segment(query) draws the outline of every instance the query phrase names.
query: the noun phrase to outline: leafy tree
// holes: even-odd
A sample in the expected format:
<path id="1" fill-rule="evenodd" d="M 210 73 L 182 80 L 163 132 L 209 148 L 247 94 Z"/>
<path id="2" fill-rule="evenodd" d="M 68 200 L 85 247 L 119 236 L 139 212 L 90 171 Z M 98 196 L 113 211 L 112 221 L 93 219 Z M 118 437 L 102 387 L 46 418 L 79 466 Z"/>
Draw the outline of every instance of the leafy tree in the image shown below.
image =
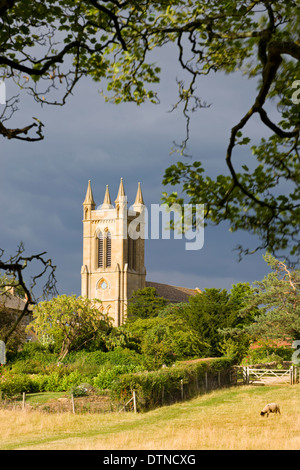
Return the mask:
<path id="1" fill-rule="evenodd" d="M 245 353 L 249 346 L 249 335 L 244 331 L 243 327 L 252 323 L 255 315 L 258 310 L 254 308 L 249 309 L 246 315 L 241 313 L 252 290 L 248 283 L 239 283 L 232 286 L 231 291 L 212 288 L 206 289 L 202 292 L 190 298 L 188 304 L 178 311 L 178 314 L 185 318 L 190 326 L 210 345 L 211 349 L 210 353 L 215 356 L 223 355 L 227 347 L 231 350 L 235 349 L 235 356 L 239 357 Z"/>
<path id="2" fill-rule="evenodd" d="M 273 271 L 265 277 L 262 281 L 255 282 L 255 291 L 251 296 L 247 305 L 244 310 L 245 315 L 250 309 L 257 308 L 261 311 L 259 316 L 255 317 L 255 322 L 251 325 L 245 328 L 254 338 L 265 339 L 275 339 L 300 340 L 300 271 L 290 267 L 285 263 L 276 259 L 268 253 L 264 258 Z"/>
<path id="3" fill-rule="evenodd" d="M 238 283 L 233 285 L 229 293 L 229 306 L 230 310 L 229 323 L 230 327 L 235 328 L 241 328 L 245 326 L 253 323 L 254 319 L 259 313 L 258 308 L 249 309 L 248 314 L 242 313 L 247 304 L 249 298 L 253 295 L 254 291 L 253 287 L 250 286 L 250 283 Z"/>
<path id="4" fill-rule="evenodd" d="M 59 106 L 63 106 L 82 76 L 89 75 L 97 82 L 106 76 L 108 83 L 108 89 L 114 91 L 116 103 L 120 100 L 142 102 L 146 99 L 155 100 L 155 93 L 145 91 L 144 82 L 157 82 L 158 67 L 146 65 L 144 48 L 148 49 L 147 39 L 143 40 L 136 27 L 136 21 L 143 16 L 149 5 L 137 1 L 75 0 L 38 0 L 32 3 L 28 0 L 0 0 L 1 27 L 0 32 L 0 78 L 5 82 L 12 80 L 21 91 L 26 90 L 38 103 Z M 18 108 L 19 96 L 14 96 L 9 99 L 0 119 L 0 134 L 9 139 L 13 138 L 29 141 L 43 140 L 43 123 L 36 117 L 32 123 L 23 127 L 11 129 L 4 124 Z"/>
<path id="5" fill-rule="evenodd" d="M 256 250 L 268 248 L 273 254 L 289 248 L 291 258 L 297 259 L 300 253 L 299 232 L 299 134 L 300 130 L 299 109 L 299 69 L 300 51 L 299 36 L 300 12 L 298 2 L 293 0 L 233 1 L 224 2 L 215 0 L 207 1 L 171 2 L 163 15 L 154 19 L 155 39 L 160 43 L 177 42 L 180 62 L 184 70 L 190 73 L 192 79 L 188 85 L 180 84 L 180 98 L 189 123 L 190 113 L 202 103 L 195 102 L 196 78 L 214 72 L 233 73 L 240 70 L 250 78 L 255 78 L 257 82 L 257 92 L 252 105 L 231 129 L 228 146 L 224 154 L 225 166 L 217 177 L 213 178 L 206 174 L 201 162 L 180 161 L 166 169 L 163 184 L 179 185 L 190 203 L 205 203 L 205 218 L 215 224 L 229 220 L 231 231 L 244 230 L 259 237 L 260 243 Z M 261 122 L 261 141 L 252 143 L 246 128 L 257 117 Z M 184 199 L 176 192 L 164 194 L 165 202 L 171 204 L 175 202 L 182 204 Z M 240 254 L 252 252 L 249 248 L 239 247 Z M 187 139 L 180 147 L 182 154 L 186 149 Z M 277 114 L 271 107 L 274 102 L 277 107 Z"/>
<path id="6" fill-rule="evenodd" d="M 300 53 L 299 36 L 300 12 L 297 0 L 245 0 L 241 1 L 201 0 L 120 1 L 114 0 L 51 0 L 31 2 L 27 0 L 0 0 L 0 80 L 13 80 L 21 90 L 26 90 L 41 104 L 63 105 L 81 77 L 87 75 L 98 81 L 105 77 L 107 81 L 106 99 L 116 103 L 123 101 L 133 101 L 140 104 L 147 100 L 158 103 L 158 96 L 147 86 L 159 82 L 160 68 L 147 60 L 152 50 L 171 44 L 178 48 L 178 62 L 190 79 L 186 85 L 183 80 L 178 80 L 178 97 L 172 109 L 182 107 L 186 120 L 186 139 L 178 146 L 182 155 L 186 154 L 192 111 L 208 107 L 196 94 L 197 80 L 213 72 L 231 74 L 240 71 L 257 82 L 257 92 L 252 105 L 231 128 L 228 145 L 224 153 L 224 166 L 216 178 L 206 175 L 201 162 L 180 161 L 167 169 L 163 181 L 165 185 L 178 185 L 190 203 L 204 203 L 206 220 L 216 225 L 228 220 L 231 231 L 244 230 L 257 236 L 261 242 L 254 250 L 269 248 L 273 254 L 288 249 L 292 258 L 299 256 L 299 113 L 299 65 Z M 38 140 L 43 139 L 43 124 L 37 119 L 24 127 L 9 129 L 4 123 L 16 109 L 18 97 L 12 97 L 8 101 L 1 118 L 0 133 L 9 139 Z M 247 132 L 247 125 L 257 117 L 261 124 L 261 142 L 252 142 Z M 164 199 L 168 204 L 185 202 L 178 192 L 164 193 Z M 252 252 L 250 248 L 239 247 L 240 254 Z M 276 113 L 271 107 L 276 103 Z"/>
<path id="7" fill-rule="evenodd" d="M 222 339 L 218 329 L 228 326 L 228 319 L 231 313 L 228 307 L 229 299 L 229 295 L 226 290 L 212 288 L 210 289 L 205 289 L 202 293 L 192 297 L 190 297 L 186 312 L 188 322 L 194 330 L 198 332 L 203 339 L 211 345 L 211 353 L 213 356 L 220 355 L 219 344 Z"/>
<path id="8" fill-rule="evenodd" d="M 167 315 L 161 314 L 157 316 L 145 319 L 140 318 L 133 322 L 128 324 L 127 327 L 132 334 L 140 341 L 140 351 L 144 356 L 146 362 L 148 361 L 150 367 L 160 367 L 163 363 L 169 364 L 177 360 L 195 357 L 204 357 L 208 354 L 209 346 L 201 337 L 198 332 L 191 327 L 184 318 L 170 313 Z"/>
<path id="9" fill-rule="evenodd" d="M 233 357 L 240 362 L 249 351 L 249 347 L 251 343 L 251 337 L 249 333 L 245 331 L 244 327 L 250 325 L 254 322 L 254 318 L 259 315 L 259 309 L 255 307 L 248 310 L 247 314 L 245 314 L 244 310 L 251 295 L 253 295 L 254 290 L 249 283 L 239 283 L 232 286 L 228 304 L 230 314 L 229 315 L 227 326 L 219 329 L 219 332 L 223 338 L 219 346 L 220 351 L 227 356 Z"/>
<path id="10" fill-rule="evenodd" d="M 101 302 L 97 299 L 91 300 L 87 298 L 72 296 L 61 295 L 49 301 L 40 302 L 34 309 L 33 314 L 34 320 L 30 323 L 29 328 L 34 330 L 41 342 L 54 343 L 57 349 L 60 350 L 58 360 L 62 360 L 71 350 L 76 350 L 87 347 L 94 341 L 99 341 L 108 334 L 111 329 L 111 325 L 109 320 L 106 316 L 102 314 L 99 308 Z"/>
<path id="11" fill-rule="evenodd" d="M 157 316 L 160 311 L 166 306 L 167 300 L 162 297 L 157 296 L 156 289 L 152 287 L 147 287 L 133 292 L 132 297 L 128 301 L 127 309 L 127 313 L 128 321 L 134 321 L 138 318 L 148 318 L 152 317 Z"/>

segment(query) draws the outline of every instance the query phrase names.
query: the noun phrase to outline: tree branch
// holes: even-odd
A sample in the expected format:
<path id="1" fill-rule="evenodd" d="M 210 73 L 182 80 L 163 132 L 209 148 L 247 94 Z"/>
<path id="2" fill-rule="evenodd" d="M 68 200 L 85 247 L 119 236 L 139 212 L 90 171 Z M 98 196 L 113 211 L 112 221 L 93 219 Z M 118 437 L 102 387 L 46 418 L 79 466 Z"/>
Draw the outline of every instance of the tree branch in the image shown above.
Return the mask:
<path id="1" fill-rule="evenodd" d="M 297 136 L 299 134 L 300 128 L 299 126 L 297 127 L 292 131 L 288 132 L 283 130 L 270 120 L 266 112 L 263 108 L 261 108 L 257 110 L 259 114 L 263 123 L 266 125 L 274 132 L 280 137 L 285 138 L 289 138 Z"/>
<path id="2" fill-rule="evenodd" d="M 0 65 L 6 65 L 16 70 L 35 76 L 42 76 L 48 71 L 50 67 L 59 62 L 63 62 L 64 55 L 68 53 L 72 49 L 80 46 L 80 41 L 76 40 L 64 46 L 61 52 L 47 59 L 47 62 L 39 69 L 31 68 L 21 64 L 21 63 L 14 61 L 3 56 L 0 56 Z M 40 63 L 43 61 L 38 61 L 36 63 Z"/>
<path id="3" fill-rule="evenodd" d="M 42 132 L 43 123 L 35 118 L 38 122 L 39 123 L 34 123 L 23 128 L 10 129 L 6 128 L 0 121 L 0 134 L 9 139 L 15 138 L 16 139 L 32 142 L 35 141 L 39 141 L 44 139 L 44 135 L 43 137 Z M 27 135 L 29 130 L 30 130 L 35 127 L 38 127 L 37 131 L 38 137 L 35 138 L 31 137 L 25 137 L 21 135 L 24 134 L 22 135 Z"/>
<path id="4" fill-rule="evenodd" d="M 110 10 L 104 6 L 99 4 L 96 0 L 85 0 L 88 1 L 86 2 L 91 4 L 100 11 L 101 11 L 111 18 L 114 24 L 117 36 L 121 44 L 124 51 L 127 51 L 127 47 L 125 42 L 122 36 L 117 16 Z"/>
<path id="5" fill-rule="evenodd" d="M 14 281 L 13 286 L 16 287 L 20 286 L 25 295 L 26 301 L 22 312 L 18 316 L 15 322 L 5 335 L 4 342 L 8 340 L 15 330 L 23 318 L 31 313 L 30 307 L 36 304 L 33 292 L 33 289 L 40 278 L 45 275 L 48 270 L 50 270 L 47 280 L 43 288 L 43 296 L 50 294 L 57 295 L 55 273 L 56 267 L 52 263 L 51 259 L 44 259 L 45 251 L 36 255 L 32 255 L 27 257 L 23 256 L 24 248 L 22 243 L 21 243 L 15 256 L 10 257 L 9 261 L 4 261 L 0 259 L 0 270 L 5 271 L 8 275 L 12 275 Z M 43 268 L 40 272 L 32 277 L 32 281 L 30 286 L 28 286 L 24 278 L 23 272 L 28 267 L 28 263 L 33 261 L 37 261 L 42 264 Z M 4 252 L 1 250 L 0 258 L 2 257 Z M 8 285 L 12 286 L 11 281 Z M 5 282 L 3 286 L 7 285 Z"/>

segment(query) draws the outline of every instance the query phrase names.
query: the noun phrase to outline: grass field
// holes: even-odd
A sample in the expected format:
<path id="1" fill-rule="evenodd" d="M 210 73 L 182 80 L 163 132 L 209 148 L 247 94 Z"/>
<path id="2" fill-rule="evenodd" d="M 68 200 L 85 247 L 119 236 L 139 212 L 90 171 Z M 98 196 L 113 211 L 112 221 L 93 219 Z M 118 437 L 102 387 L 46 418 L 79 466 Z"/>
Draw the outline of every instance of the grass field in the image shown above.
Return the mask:
<path id="1" fill-rule="evenodd" d="M 130 413 L 85 414 L 75 415 L 70 413 L 50 414 L 33 411 L 16 411 L 0 410 L 1 437 L 0 450 L 30 450 L 136 450 L 140 449 L 153 450 L 199 450 L 203 449 L 226 450 L 269 450 L 273 449 L 300 450 L 300 385 L 264 386 L 245 386 L 214 391 L 192 400 L 161 408 L 145 413 L 136 414 Z M 260 417 L 260 411 L 264 405 L 273 401 L 279 402 L 282 410 L 282 415 L 270 415 L 268 419 Z"/>

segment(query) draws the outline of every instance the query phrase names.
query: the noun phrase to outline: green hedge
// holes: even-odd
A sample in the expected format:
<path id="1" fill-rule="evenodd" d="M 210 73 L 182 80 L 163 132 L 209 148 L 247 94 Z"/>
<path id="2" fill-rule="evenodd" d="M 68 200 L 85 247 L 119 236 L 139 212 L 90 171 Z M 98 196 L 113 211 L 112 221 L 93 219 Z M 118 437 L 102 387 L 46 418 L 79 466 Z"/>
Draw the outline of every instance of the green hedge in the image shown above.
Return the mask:
<path id="1" fill-rule="evenodd" d="M 54 372 L 48 375 L 38 374 L 31 375 L 25 374 L 8 374 L 0 378 L 0 390 L 4 397 L 11 397 L 20 394 L 24 392 L 29 393 L 33 393 L 49 391 L 68 391 L 71 387 L 76 386 L 84 382 L 84 378 L 78 370 L 66 375 L 62 375 L 58 372 Z"/>
<path id="2" fill-rule="evenodd" d="M 186 399 L 195 396 L 202 391 L 230 385 L 230 372 L 233 361 L 226 358 L 215 358 L 192 363 L 183 363 L 170 367 L 150 372 L 124 374 L 114 381 L 112 385 L 112 400 L 124 403 L 131 398 L 134 389 L 137 397 L 137 406 L 140 411 L 145 411 L 166 404 L 171 404 L 183 398 Z"/>

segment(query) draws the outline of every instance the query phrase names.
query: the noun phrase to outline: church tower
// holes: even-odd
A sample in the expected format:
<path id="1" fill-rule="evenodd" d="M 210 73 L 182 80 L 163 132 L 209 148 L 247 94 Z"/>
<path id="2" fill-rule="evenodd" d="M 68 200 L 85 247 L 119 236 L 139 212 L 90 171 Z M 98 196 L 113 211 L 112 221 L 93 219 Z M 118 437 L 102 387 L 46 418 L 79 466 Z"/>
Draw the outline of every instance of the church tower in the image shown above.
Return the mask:
<path id="1" fill-rule="evenodd" d="M 96 204 L 94 200 L 90 181 L 89 180 L 85 199 L 83 203 L 83 265 L 81 271 L 81 295 L 91 299 L 96 298 L 101 300 L 103 311 L 113 319 L 115 327 L 123 324 L 126 318 L 127 302 L 135 290 L 145 287 L 146 270 L 144 264 L 144 237 L 140 236 L 143 230 L 143 212 L 144 204 L 140 182 L 138 186 L 136 198 L 131 211 L 128 207 L 122 177 L 121 179 L 115 205 L 112 204 L 108 185 L 106 187 L 103 204 L 96 208 Z"/>

